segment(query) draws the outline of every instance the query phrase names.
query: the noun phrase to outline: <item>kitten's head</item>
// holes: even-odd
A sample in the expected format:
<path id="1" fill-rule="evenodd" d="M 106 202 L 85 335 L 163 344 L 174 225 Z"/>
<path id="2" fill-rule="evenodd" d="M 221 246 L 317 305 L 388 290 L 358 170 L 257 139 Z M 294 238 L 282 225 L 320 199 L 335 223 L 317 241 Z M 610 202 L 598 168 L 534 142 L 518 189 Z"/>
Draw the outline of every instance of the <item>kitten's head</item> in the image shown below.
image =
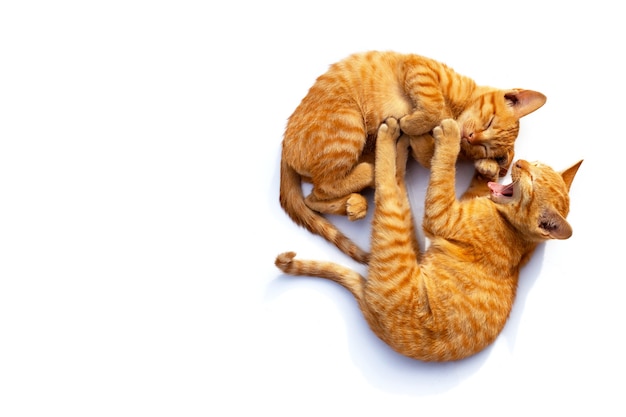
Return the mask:
<path id="1" fill-rule="evenodd" d="M 511 172 L 512 183 L 507 186 L 492 182 L 488 184 L 491 191 L 491 200 L 497 204 L 500 211 L 517 229 L 533 240 L 560 239 L 568 239 L 572 234 L 572 228 L 565 219 L 569 211 L 569 189 L 582 160 L 562 172 L 557 172 L 548 166 L 537 162 L 531 163 L 520 159 L 513 166 Z"/>
<path id="2" fill-rule="evenodd" d="M 461 151 L 464 156 L 474 160 L 486 158 L 495 159 L 501 167 L 501 175 L 505 174 L 513 159 L 514 153 L 514 144 L 519 132 L 519 119 L 541 107 L 546 101 L 546 96 L 536 91 L 519 89 L 507 90 L 499 90 L 487 88 L 461 113 L 457 120 L 461 129 Z"/>

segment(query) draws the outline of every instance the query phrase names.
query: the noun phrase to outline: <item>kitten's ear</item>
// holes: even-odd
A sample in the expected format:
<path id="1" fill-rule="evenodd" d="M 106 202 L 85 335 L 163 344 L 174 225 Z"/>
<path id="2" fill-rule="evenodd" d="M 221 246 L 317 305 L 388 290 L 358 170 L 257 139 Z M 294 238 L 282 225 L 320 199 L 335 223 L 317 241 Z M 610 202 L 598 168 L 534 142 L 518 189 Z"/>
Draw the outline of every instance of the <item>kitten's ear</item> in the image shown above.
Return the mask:
<path id="1" fill-rule="evenodd" d="M 571 226 L 559 213 L 553 210 L 546 209 L 539 218 L 539 227 L 544 237 L 551 239 L 568 239 L 573 233 Z"/>
<path id="2" fill-rule="evenodd" d="M 584 160 L 581 160 L 569 168 L 561 172 L 561 176 L 562 176 L 567 186 L 568 192 L 570 188 L 573 181 L 574 177 L 583 161 Z"/>
<path id="3" fill-rule="evenodd" d="M 512 108 L 516 117 L 519 118 L 523 117 L 536 110 L 545 104 L 547 97 L 541 93 L 532 90 L 516 89 L 506 91 L 504 97 Z"/>

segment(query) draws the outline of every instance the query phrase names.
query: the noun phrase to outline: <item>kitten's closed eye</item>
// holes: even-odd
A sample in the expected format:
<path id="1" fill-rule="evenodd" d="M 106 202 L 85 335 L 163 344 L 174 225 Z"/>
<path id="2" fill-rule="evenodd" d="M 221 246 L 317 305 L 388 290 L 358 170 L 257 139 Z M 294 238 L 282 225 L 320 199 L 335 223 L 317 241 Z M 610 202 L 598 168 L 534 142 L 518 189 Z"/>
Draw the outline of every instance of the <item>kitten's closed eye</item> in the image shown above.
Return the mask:
<path id="1" fill-rule="evenodd" d="M 494 120 L 495 116 L 492 116 L 489 120 L 487 124 L 484 128 L 483 130 L 486 130 L 490 128 Z"/>

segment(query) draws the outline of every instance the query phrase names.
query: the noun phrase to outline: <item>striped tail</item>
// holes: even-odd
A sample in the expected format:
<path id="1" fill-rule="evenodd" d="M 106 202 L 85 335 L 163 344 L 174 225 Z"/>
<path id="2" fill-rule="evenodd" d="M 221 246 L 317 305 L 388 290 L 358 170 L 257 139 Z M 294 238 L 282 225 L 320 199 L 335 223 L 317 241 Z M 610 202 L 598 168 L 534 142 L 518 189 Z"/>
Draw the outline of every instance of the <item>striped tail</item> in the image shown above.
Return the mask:
<path id="1" fill-rule="evenodd" d="M 338 283 L 347 289 L 352 293 L 359 303 L 361 303 L 365 282 L 365 278 L 355 271 L 341 265 L 332 262 L 309 260 L 295 260 L 296 253 L 292 252 L 286 252 L 276 256 L 275 265 L 285 273 L 290 275 L 299 276 L 310 276 L 328 279 Z"/>
<path id="2" fill-rule="evenodd" d="M 280 189 L 280 203 L 282 207 L 292 220 L 297 224 L 305 228 L 312 233 L 321 236 L 333 244 L 343 252 L 359 263 L 367 264 L 369 259 L 369 254 L 356 245 L 352 240 L 339 231 L 337 227 L 318 213 L 312 210 L 305 204 L 303 195 L 300 175 L 294 170 L 282 159 L 281 164 Z"/>

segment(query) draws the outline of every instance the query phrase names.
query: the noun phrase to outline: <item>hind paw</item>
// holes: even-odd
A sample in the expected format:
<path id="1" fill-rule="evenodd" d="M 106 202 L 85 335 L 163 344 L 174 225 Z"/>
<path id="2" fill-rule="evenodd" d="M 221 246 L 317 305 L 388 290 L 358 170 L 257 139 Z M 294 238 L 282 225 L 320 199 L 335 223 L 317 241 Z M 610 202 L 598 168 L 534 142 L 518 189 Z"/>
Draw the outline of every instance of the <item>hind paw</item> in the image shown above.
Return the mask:
<path id="1" fill-rule="evenodd" d="M 366 216 L 367 212 L 367 200 L 362 195 L 354 193 L 348 199 L 346 203 L 346 213 L 350 221 L 360 220 Z"/>

